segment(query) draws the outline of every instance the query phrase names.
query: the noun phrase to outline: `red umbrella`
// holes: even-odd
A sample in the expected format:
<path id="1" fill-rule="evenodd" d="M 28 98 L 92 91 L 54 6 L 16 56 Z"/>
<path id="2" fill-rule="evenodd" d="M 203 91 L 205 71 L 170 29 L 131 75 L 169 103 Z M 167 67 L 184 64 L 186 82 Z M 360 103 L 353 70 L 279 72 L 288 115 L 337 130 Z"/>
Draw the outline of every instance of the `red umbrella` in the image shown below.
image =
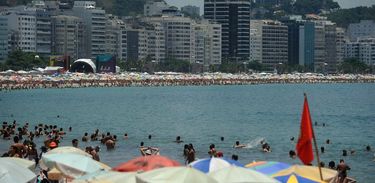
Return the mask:
<path id="1" fill-rule="evenodd" d="M 166 167 L 180 166 L 180 163 L 177 162 L 166 157 L 158 155 L 153 155 L 149 156 L 144 156 L 138 157 L 127 162 L 121 164 L 116 167 L 113 168 L 113 170 L 122 172 L 141 171 L 147 171 L 159 168 Z"/>

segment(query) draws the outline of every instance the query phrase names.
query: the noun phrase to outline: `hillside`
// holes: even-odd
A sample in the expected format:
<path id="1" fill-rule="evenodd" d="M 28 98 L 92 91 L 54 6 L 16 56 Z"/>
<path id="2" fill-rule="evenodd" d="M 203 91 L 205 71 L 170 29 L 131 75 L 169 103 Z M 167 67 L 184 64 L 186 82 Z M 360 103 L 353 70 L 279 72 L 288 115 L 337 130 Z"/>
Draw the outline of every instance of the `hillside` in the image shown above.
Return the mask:
<path id="1" fill-rule="evenodd" d="M 371 6 L 373 7 L 359 7 L 348 9 L 341 9 L 335 12 L 328 15 L 328 19 L 332 21 L 338 23 L 336 24 L 340 26 L 345 28 L 351 23 L 357 23 L 361 21 L 359 20 L 374 20 L 375 22 L 375 5 Z"/>

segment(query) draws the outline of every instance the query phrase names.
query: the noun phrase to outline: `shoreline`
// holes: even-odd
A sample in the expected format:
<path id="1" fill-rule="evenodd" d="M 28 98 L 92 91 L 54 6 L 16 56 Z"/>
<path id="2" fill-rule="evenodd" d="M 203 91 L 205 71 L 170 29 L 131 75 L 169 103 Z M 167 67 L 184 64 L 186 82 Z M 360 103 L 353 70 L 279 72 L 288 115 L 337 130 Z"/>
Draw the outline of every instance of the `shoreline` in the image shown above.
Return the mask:
<path id="1" fill-rule="evenodd" d="M 88 74 L 70 73 L 53 76 L 45 75 L 12 75 L 0 76 L 0 90 L 15 90 L 32 89 L 55 88 L 74 88 L 97 87 L 153 87 L 176 86 L 201 86 L 224 85 L 247 85 L 270 84 L 314 84 L 325 83 L 329 84 L 342 83 L 375 83 L 375 75 L 331 75 L 309 74 L 284 74 L 280 75 L 276 74 L 227 74 L 223 73 L 193 74 L 174 74 L 152 75 L 141 73 L 105 74 Z"/>

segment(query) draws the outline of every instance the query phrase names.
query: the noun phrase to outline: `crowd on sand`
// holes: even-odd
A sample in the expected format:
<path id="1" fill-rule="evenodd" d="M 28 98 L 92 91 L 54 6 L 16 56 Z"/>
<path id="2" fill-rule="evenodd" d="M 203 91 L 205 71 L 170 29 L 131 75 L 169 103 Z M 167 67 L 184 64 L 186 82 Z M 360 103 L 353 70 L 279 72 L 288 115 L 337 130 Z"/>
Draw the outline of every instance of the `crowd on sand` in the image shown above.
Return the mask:
<path id="1" fill-rule="evenodd" d="M 151 75 L 147 73 L 131 73 L 109 74 L 95 74 L 67 73 L 50 75 L 34 74 L 16 74 L 0 74 L 0 90 L 32 89 L 41 88 L 68 88 L 91 87 L 126 87 L 149 86 L 174 86 L 219 85 L 247 85 L 260 84 L 315 83 L 375 83 L 375 75 L 346 74 L 334 75 L 326 75 L 315 73 L 276 74 L 266 73 L 259 73 L 249 74 L 245 73 L 241 74 L 217 73 L 188 74 L 178 73 L 159 73 Z"/>
<path id="2" fill-rule="evenodd" d="M 33 161 L 38 165 L 39 161 L 43 155 L 45 153 L 60 146 L 58 145 L 63 141 L 65 136 L 73 130 L 70 126 L 67 131 L 56 125 L 43 124 L 41 123 L 33 127 L 27 122 L 24 124 L 20 124 L 15 120 L 12 122 L 8 122 L 4 121 L 0 130 L 0 135 L 3 140 L 12 140 L 13 144 L 9 146 L 9 150 L 3 153 L 1 157 L 11 157 L 24 158 Z M 79 148 L 79 142 L 97 141 L 99 145 L 85 147 L 84 151 L 91 155 L 94 160 L 100 161 L 100 157 L 99 153 L 101 144 L 105 146 L 107 150 L 111 150 L 116 149 L 116 141 L 128 139 L 128 134 L 125 132 L 122 138 L 108 132 L 101 132 L 98 128 L 92 133 L 84 133 L 80 139 L 73 139 L 71 142 L 71 146 Z M 336 167 L 335 161 L 330 161 L 328 164 L 328 168 L 335 169 L 338 171 L 339 180 L 343 181 L 347 176 L 347 172 L 351 168 L 341 159 Z M 196 160 L 194 147 L 192 143 L 184 145 L 183 154 L 185 164 L 188 164 Z M 139 146 L 140 154 L 144 156 L 159 154 L 159 149 L 156 147 L 144 146 L 144 142 L 140 142 Z M 223 157 L 223 152 L 215 149 L 215 144 L 210 144 L 208 154 L 211 157 Z M 261 147 L 261 151 L 265 153 L 270 153 L 272 152 L 270 144 L 264 140 L 260 141 Z M 47 170 L 41 170 L 38 178 L 43 180 L 44 182 L 48 182 Z M 233 148 L 244 148 L 247 146 L 237 141 L 233 144 Z M 39 146 L 33 140 L 37 138 L 41 138 L 45 141 Z M 181 137 L 177 136 L 174 141 L 176 143 L 184 143 Z M 289 153 L 290 158 L 296 158 L 296 153 L 292 149 Z M 239 159 L 238 155 L 233 154 L 231 158 L 236 161 Z M 366 145 L 365 151 L 372 152 L 370 145 Z M 342 156 L 347 156 L 349 151 L 343 150 Z M 326 144 L 330 144 L 330 139 L 326 139 Z M 321 153 L 325 152 L 323 145 L 321 148 Z M 290 141 L 295 141 L 295 137 L 291 137 Z M 355 150 L 350 150 L 350 154 L 354 154 Z M 324 162 L 321 162 L 320 166 L 325 167 Z M 152 135 L 148 135 L 148 139 L 152 139 Z M 224 137 L 220 137 L 220 141 L 224 141 Z M 318 125 L 316 121 L 314 125 Z M 322 126 L 326 126 L 324 122 Z"/>

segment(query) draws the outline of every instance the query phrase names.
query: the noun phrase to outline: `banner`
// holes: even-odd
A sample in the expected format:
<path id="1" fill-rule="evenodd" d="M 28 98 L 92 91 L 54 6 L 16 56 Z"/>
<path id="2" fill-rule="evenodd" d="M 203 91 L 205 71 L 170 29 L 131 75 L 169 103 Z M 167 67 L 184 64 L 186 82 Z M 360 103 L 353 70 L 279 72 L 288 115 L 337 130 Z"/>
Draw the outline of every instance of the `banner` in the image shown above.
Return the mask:
<path id="1" fill-rule="evenodd" d="M 70 56 L 63 56 L 59 55 L 61 56 L 50 56 L 49 62 L 49 66 L 54 66 L 63 67 L 65 71 L 68 71 L 70 68 Z"/>
<path id="2" fill-rule="evenodd" d="M 116 73 L 116 57 L 112 55 L 106 54 L 102 55 L 100 55 L 96 57 L 96 63 L 97 73 Z"/>

